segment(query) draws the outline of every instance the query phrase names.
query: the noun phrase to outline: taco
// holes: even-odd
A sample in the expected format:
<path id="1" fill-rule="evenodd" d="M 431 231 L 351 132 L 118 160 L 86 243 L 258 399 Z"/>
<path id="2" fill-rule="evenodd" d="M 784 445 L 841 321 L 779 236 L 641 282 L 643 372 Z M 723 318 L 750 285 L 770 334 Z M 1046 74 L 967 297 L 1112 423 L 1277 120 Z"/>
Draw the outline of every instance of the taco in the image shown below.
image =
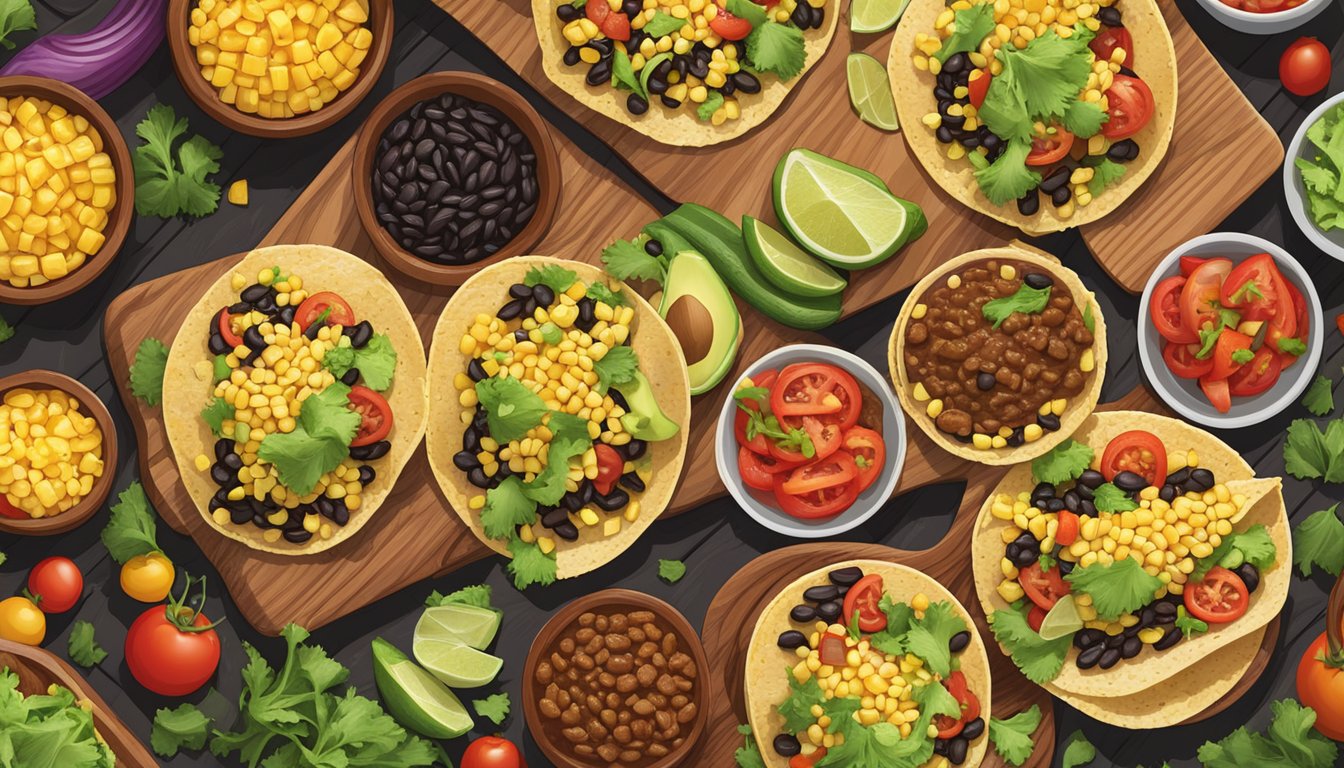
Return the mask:
<path id="1" fill-rule="evenodd" d="M 453 384 L 455 394 L 431 401 L 427 444 L 430 466 L 448 502 L 481 541 L 512 560 L 508 566 L 519 588 L 584 574 L 613 559 L 631 545 L 667 505 L 680 477 L 688 438 L 690 393 L 686 364 L 675 335 L 647 302 L 591 265 L 539 256 L 515 257 L 482 270 L 458 288 L 438 319 L 430 354 L 431 380 Z"/>
<path id="2" fill-rule="evenodd" d="M 759 3 L 752 0 L 598 0 L 532 0 L 533 18 L 540 44 L 543 69 L 550 80 L 583 104 L 659 142 L 676 146 L 706 146 L 734 139 L 766 121 L 825 52 L 835 32 L 840 14 L 835 0 L 783 0 Z"/>
<path id="3" fill-rule="evenodd" d="M 1140 412 L 1109 412 L 1090 415 L 1069 440 L 1034 461 L 1011 469 L 982 508 L 973 537 L 973 567 L 978 596 L 1001 645 L 1027 677 L 1068 702 L 1094 710 L 1102 721 L 1113 698 L 1119 718 L 1134 715 L 1134 696 L 1148 694 L 1148 726 L 1172 725 L 1202 710 L 1212 700 L 1183 687 L 1232 686 L 1239 676 L 1226 680 L 1221 667 L 1245 669 L 1251 663 L 1245 647 L 1228 650 L 1243 637 L 1258 636 L 1281 609 L 1287 596 L 1291 558 L 1290 530 L 1279 478 L 1257 478 L 1239 454 L 1212 436 L 1181 421 Z M 1217 653 L 1218 663 L 1200 663 Z"/>
<path id="4" fill-rule="evenodd" d="M 820 569 L 797 579 L 767 605 L 756 624 L 748 649 L 744 679 L 748 721 L 767 767 L 786 768 L 800 755 L 816 768 L 867 768 L 876 764 L 915 768 L 931 764 L 944 755 L 951 764 L 973 768 L 981 764 L 987 748 L 986 724 L 990 721 L 991 684 L 988 656 L 970 615 L 951 592 L 929 576 L 905 566 L 878 560 L 855 560 Z"/>
<path id="5" fill-rule="evenodd" d="M 1107 359 L 1106 326 L 1094 296 L 1072 272 L 1047 253 L 1015 241 L 1005 246 L 973 251 L 946 262 L 913 287 L 896 320 L 889 344 L 890 374 L 904 411 L 936 444 L 962 458 L 990 465 L 1014 464 L 1040 456 L 1065 440 L 1094 409 L 1100 395 Z"/>
<path id="6" fill-rule="evenodd" d="M 286 245 L 255 249 L 218 278 L 192 308 L 172 345 L 164 375 L 163 408 L 166 430 L 184 485 L 210 527 L 257 550 L 284 555 L 304 555 L 324 551 L 353 536 L 378 510 L 424 433 L 426 414 L 426 365 L 419 333 L 399 294 L 376 268 L 349 253 L 321 245 Z"/>
<path id="7" fill-rule="evenodd" d="M 968 207 L 1034 235 L 1058 231 L 1100 219 L 1127 199 L 1159 167 L 1173 132 L 1177 104 L 1176 55 L 1156 0 L 1105 0 L 1079 4 L 1056 0 L 956 0 L 912 0 L 899 23 L 887 65 L 905 141 L 936 184 Z"/>

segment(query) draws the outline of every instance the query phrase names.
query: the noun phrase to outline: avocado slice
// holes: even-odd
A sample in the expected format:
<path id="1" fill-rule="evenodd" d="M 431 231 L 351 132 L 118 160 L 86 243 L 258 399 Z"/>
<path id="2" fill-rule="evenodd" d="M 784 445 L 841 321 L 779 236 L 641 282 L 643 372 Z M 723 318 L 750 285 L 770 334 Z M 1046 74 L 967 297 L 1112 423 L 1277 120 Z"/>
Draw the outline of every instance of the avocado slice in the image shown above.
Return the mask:
<path id="1" fill-rule="evenodd" d="M 692 395 L 699 395 L 715 387 L 731 370 L 743 336 L 741 319 L 731 293 L 708 259 L 696 251 L 681 250 L 670 259 L 659 311 L 677 336 L 686 358 Z"/>
<path id="2" fill-rule="evenodd" d="M 636 371 L 634 379 L 618 387 L 628 406 L 626 413 L 621 416 L 621 424 L 630 435 L 637 439 L 653 442 L 669 439 L 679 432 L 681 426 L 666 416 L 657 402 L 652 386 L 642 371 Z"/>

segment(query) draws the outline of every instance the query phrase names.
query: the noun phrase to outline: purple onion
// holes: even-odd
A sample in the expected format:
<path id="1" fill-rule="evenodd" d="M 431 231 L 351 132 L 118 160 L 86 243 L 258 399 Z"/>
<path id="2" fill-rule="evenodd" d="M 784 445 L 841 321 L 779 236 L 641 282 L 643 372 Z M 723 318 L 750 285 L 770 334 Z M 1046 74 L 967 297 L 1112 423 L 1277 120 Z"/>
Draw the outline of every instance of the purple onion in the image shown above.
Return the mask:
<path id="1" fill-rule="evenodd" d="M 164 39 L 167 0 L 123 0 L 93 29 L 79 35 L 47 35 L 28 45 L 0 70 L 0 76 L 23 75 L 44 77 L 62 81 L 77 88 L 95 100 L 104 97 L 131 78 L 145 63 Z"/>

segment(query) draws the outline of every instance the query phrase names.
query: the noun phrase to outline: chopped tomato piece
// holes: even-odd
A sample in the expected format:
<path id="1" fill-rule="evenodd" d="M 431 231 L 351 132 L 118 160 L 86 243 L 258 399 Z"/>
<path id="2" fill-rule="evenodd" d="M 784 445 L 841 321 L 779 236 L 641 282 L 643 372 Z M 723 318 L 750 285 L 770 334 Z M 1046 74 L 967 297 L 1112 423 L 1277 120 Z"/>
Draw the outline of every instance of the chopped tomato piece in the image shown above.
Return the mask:
<path id="1" fill-rule="evenodd" d="M 1163 346 L 1163 359 L 1167 366 L 1176 376 L 1187 379 L 1197 379 L 1209 372 L 1213 366 L 1212 357 L 1201 360 L 1195 356 L 1199 348 L 1199 344 L 1181 344 L 1169 342 Z"/>
<path id="2" fill-rule="evenodd" d="M 865 633 L 875 633 L 887 628 L 888 622 L 886 614 L 879 606 L 883 593 L 883 580 L 881 574 L 866 574 L 848 590 L 843 602 L 842 619 L 848 626 L 857 612 L 859 629 Z"/>
<path id="3" fill-rule="evenodd" d="M 1132 430 L 1120 434 L 1110 440 L 1106 447 L 1101 461 L 1100 470 L 1107 481 L 1112 481 L 1121 471 L 1129 471 L 1142 477 L 1151 485 L 1160 485 L 1167 475 L 1167 453 L 1161 440 L 1153 433 L 1143 430 Z"/>
<path id="4" fill-rule="evenodd" d="M 1178 344 L 1191 344 L 1200 341 L 1195 327 L 1186 326 L 1181 307 L 1181 298 L 1188 278 L 1181 275 L 1174 275 L 1159 282 L 1149 299 L 1149 316 L 1155 328 L 1167 341 Z"/>
<path id="5" fill-rule="evenodd" d="M 1035 605 L 1046 611 L 1052 608 L 1059 599 L 1071 591 L 1069 584 L 1064 580 L 1057 564 L 1048 571 L 1043 570 L 1038 561 L 1019 571 L 1018 580 L 1027 596 Z"/>
<path id="6" fill-rule="evenodd" d="M 1226 379 L 1214 380 L 1206 376 L 1199 379 L 1200 388 L 1209 400 L 1211 405 L 1220 413 L 1226 413 L 1230 411 L 1231 404 L 1229 384 Z"/>
<path id="7" fill-rule="evenodd" d="M 1252 337 L 1229 328 L 1224 328 L 1220 333 L 1215 344 L 1211 358 L 1213 362 L 1212 370 L 1205 377 L 1211 380 L 1218 380 L 1227 379 L 1243 365 L 1236 358 L 1243 350 L 1249 351 L 1253 341 Z"/>
<path id="8" fill-rule="evenodd" d="M 1255 354 L 1251 361 L 1243 365 L 1227 379 L 1230 394 L 1234 396 L 1253 396 L 1264 392 L 1271 388 L 1280 377 L 1284 356 L 1273 351 L 1267 346 L 1262 346 Z"/>

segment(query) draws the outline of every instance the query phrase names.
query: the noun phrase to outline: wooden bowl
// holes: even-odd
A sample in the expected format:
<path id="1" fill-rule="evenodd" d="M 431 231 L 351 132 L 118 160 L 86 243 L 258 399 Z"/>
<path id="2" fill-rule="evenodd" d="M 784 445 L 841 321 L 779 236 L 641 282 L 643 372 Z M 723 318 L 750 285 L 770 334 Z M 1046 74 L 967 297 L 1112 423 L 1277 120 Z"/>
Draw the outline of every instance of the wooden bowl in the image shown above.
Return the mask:
<path id="1" fill-rule="evenodd" d="M 196 60 L 195 48 L 187 38 L 191 10 L 197 6 L 198 0 L 169 0 L 166 25 L 172 62 L 179 79 L 188 94 L 207 115 L 231 130 L 264 138 L 290 138 L 308 135 L 327 128 L 351 112 L 373 89 L 389 57 L 394 30 L 393 0 L 369 0 L 372 46 L 353 85 L 329 104 L 316 111 L 288 118 L 269 118 L 243 112 L 220 99 L 216 90 L 202 75 Z"/>
<path id="2" fill-rule="evenodd" d="M 559 203 L 562 179 L 559 160 L 547 124 L 517 92 L 494 79 L 467 72 L 438 72 L 419 77 L 401 86 L 380 102 L 366 121 L 357 138 L 352 173 L 355 206 L 362 226 L 384 260 L 397 271 L 411 278 L 438 286 L 457 286 L 481 269 L 511 256 L 527 254 L 547 232 Z M 536 208 L 530 221 L 494 254 L 469 264 L 451 265 L 435 263 L 404 250 L 378 220 L 374 208 L 371 171 L 380 139 L 390 125 L 417 103 L 440 95 L 448 91 L 494 107 L 517 126 L 528 139 L 536 156 L 536 174 L 538 193 Z"/>
<path id="3" fill-rule="evenodd" d="M 576 599 L 557 612 L 541 629 L 531 645 L 524 670 L 523 689 L 525 719 L 532 737 L 553 765 L 563 768 L 599 768 L 606 763 L 596 758 L 591 762 L 584 762 L 552 741 L 544 726 L 544 721 L 538 709 L 541 690 L 533 671 L 560 634 L 576 623 L 579 616 L 586 612 L 647 610 L 653 612 L 681 638 L 682 651 L 691 656 L 697 668 L 695 683 L 695 700 L 697 713 L 681 746 L 657 761 L 644 764 L 642 768 L 671 768 L 680 764 L 696 746 L 706 729 L 714 693 L 712 676 L 700 637 L 686 618 L 674 607 L 662 600 L 640 592 L 623 589 L 607 589 Z"/>
<path id="4" fill-rule="evenodd" d="M 86 700 L 92 705 L 92 715 L 97 732 L 113 751 L 118 768 L 156 768 L 158 763 L 92 687 L 63 660 L 43 649 L 0 639 L 0 670 L 7 668 L 19 677 L 19 691 L 25 696 L 47 694 L 50 684 L 58 684 L 72 691 L 77 700 Z"/>
<path id="5" fill-rule="evenodd" d="M 0 77 L 0 97 L 30 96 L 48 100 L 65 108 L 71 113 L 84 116 L 103 139 L 104 151 L 110 156 L 117 178 L 115 183 L 117 200 L 109 214 L 109 221 L 103 231 L 105 241 L 97 253 L 88 255 L 85 263 L 67 276 L 39 286 L 20 288 L 0 280 L 0 303 L 27 305 L 43 304 L 70 295 L 89 284 L 109 266 L 123 244 L 133 218 L 135 180 L 129 150 L 116 123 L 95 101 L 76 88 L 58 80 L 27 76 Z"/>
<path id="6" fill-rule="evenodd" d="M 95 419 L 103 437 L 103 451 L 104 473 L 95 480 L 90 494 L 69 510 L 54 516 L 33 519 L 17 520 L 0 516 L 0 532 L 39 536 L 60 534 L 73 529 L 84 523 L 99 509 L 110 493 L 117 467 L 117 439 L 115 425 L 104 403 L 88 388 L 71 377 L 53 371 L 37 369 L 0 378 L 0 398 L 14 388 L 58 389 L 76 398 L 81 406 L 81 412 Z"/>

